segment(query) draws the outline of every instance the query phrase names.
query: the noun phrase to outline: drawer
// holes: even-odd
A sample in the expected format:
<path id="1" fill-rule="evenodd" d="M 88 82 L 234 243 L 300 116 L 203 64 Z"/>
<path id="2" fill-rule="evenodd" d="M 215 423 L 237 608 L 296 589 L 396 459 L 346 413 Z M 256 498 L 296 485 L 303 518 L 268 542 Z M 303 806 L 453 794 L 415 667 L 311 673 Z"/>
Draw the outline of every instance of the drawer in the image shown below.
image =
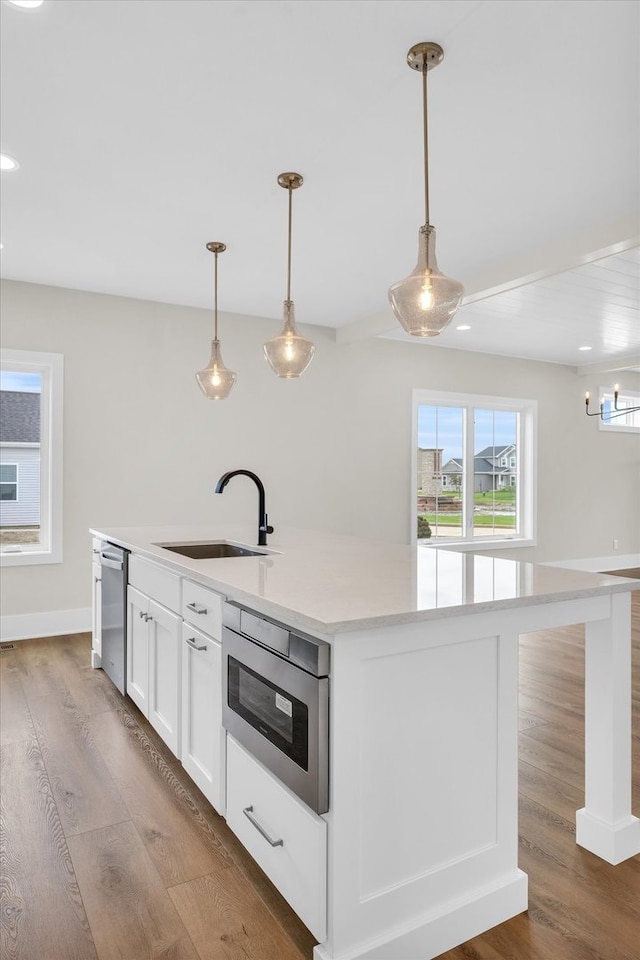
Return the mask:
<path id="1" fill-rule="evenodd" d="M 182 616 L 184 620 L 192 624 L 208 635 L 217 640 L 221 641 L 222 619 L 222 607 L 223 597 L 219 594 L 206 587 L 192 581 L 184 580 L 182 587 Z"/>
<path id="2" fill-rule="evenodd" d="M 129 584 L 174 612 L 180 613 L 180 577 L 162 566 L 152 562 L 135 554 L 131 554 L 129 561 Z"/>
<path id="3" fill-rule="evenodd" d="M 229 826 L 319 942 L 326 938 L 326 906 L 327 900 L 326 877 L 327 843 L 327 823 L 300 801 L 237 743 L 231 736 L 227 735 L 227 821 Z M 262 829 L 272 841 L 263 836 Z"/>

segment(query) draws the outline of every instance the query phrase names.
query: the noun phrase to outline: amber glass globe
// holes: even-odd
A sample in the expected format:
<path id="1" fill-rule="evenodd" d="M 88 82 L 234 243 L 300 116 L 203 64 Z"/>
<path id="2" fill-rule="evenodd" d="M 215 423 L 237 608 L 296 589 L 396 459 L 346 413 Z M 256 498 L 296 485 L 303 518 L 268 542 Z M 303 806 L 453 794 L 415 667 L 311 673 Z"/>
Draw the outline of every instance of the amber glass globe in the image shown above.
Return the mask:
<path id="1" fill-rule="evenodd" d="M 219 339 L 213 339 L 211 343 L 211 356 L 208 366 L 196 373 L 196 379 L 202 391 L 208 399 L 217 400 L 227 399 L 237 379 L 237 374 L 226 367 L 222 358 Z"/>
<path id="2" fill-rule="evenodd" d="M 438 269 L 435 251 L 435 228 L 430 225 L 420 227 L 418 260 L 415 270 L 406 278 L 393 284 L 389 289 L 388 295 L 394 314 L 406 332 L 413 336 L 422 337 L 433 337 L 438 335 L 449 323 L 458 309 L 464 293 L 464 287 L 457 281 L 446 277 Z"/>
<path id="3" fill-rule="evenodd" d="M 300 377 L 312 360 L 315 349 L 314 344 L 299 333 L 295 325 L 295 310 L 293 300 L 284 300 L 284 319 L 282 329 L 278 335 L 264 344 L 264 353 L 267 360 L 278 377 L 288 379 Z"/>

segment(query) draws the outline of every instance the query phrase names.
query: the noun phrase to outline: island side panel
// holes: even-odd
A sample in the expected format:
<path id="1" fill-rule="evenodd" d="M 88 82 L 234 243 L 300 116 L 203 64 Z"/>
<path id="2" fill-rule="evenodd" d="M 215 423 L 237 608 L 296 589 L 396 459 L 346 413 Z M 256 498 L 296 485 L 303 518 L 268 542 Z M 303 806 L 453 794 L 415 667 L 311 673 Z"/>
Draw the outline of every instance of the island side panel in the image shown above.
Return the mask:
<path id="1" fill-rule="evenodd" d="M 332 646 L 331 715 L 332 744 L 329 867 L 329 937 L 316 951 L 317 960 L 382 956 L 387 960 L 406 960 L 407 934 L 425 960 L 527 908 L 527 878 L 517 869 L 517 736 L 518 636 L 513 612 L 473 617 L 453 617 L 337 636 Z"/>

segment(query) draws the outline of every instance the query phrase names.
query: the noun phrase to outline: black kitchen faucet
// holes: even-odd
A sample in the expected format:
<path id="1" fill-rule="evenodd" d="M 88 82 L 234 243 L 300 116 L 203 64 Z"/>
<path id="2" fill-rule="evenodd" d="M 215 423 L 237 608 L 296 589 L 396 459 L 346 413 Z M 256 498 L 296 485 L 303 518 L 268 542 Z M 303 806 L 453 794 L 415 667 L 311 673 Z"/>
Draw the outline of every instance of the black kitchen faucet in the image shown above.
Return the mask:
<path id="1" fill-rule="evenodd" d="M 267 534 L 274 533 L 274 528 L 268 524 L 268 519 L 265 504 L 265 492 L 263 484 L 259 477 L 253 472 L 243 469 L 225 472 L 218 481 L 215 489 L 215 493 L 219 494 L 223 492 L 227 484 L 234 476 L 243 475 L 252 479 L 257 486 L 259 499 L 258 534 L 258 545 L 263 546 L 267 546 Z"/>

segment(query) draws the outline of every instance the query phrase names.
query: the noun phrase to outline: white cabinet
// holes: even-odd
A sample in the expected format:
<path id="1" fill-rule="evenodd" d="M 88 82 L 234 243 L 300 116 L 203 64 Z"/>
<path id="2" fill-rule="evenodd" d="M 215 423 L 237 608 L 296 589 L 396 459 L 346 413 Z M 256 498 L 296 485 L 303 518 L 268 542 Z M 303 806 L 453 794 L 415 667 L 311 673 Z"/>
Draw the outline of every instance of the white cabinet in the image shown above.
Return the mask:
<path id="1" fill-rule="evenodd" d="M 227 819 L 228 825 L 317 939 L 322 942 L 326 936 L 327 890 L 327 824 L 289 791 L 229 735 L 227 741 Z"/>
<path id="2" fill-rule="evenodd" d="M 201 585 L 185 580 L 182 593 L 182 611 L 185 621 L 182 626 L 182 757 L 183 767 L 217 811 L 224 816 L 225 810 L 225 732 L 222 726 L 221 627 L 221 615 L 222 597 Z"/>
<path id="3" fill-rule="evenodd" d="M 128 592 L 127 633 L 127 693 L 143 714 L 148 717 L 149 661 L 149 631 L 147 617 L 149 613 L 149 598 L 129 585 Z"/>
<path id="4" fill-rule="evenodd" d="M 221 655 L 221 644 L 185 622 L 182 629 L 182 766 L 218 812 L 224 816 L 225 806 L 224 778 L 225 734 L 222 726 Z"/>
<path id="5" fill-rule="evenodd" d="M 101 667 L 102 647 L 102 612 L 101 607 L 102 599 L 100 551 L 103 542 L 93 537 L 92 544 L 92 642 L 91 665 L 95 668 Z"/>
<path id="6" fill-rule="evenodd" d="M 177 576 L 151 563 L 132 557 L 130 567 L 130 583 L 128 591 L 127 638 L 127 693 L 177 757 L 180 757 L 181 671 L 181 618 L 175 610 L 179 607 L 180 582 Z M 151 596 L 140 588 L 141 584 L 156 595 Z"/>

